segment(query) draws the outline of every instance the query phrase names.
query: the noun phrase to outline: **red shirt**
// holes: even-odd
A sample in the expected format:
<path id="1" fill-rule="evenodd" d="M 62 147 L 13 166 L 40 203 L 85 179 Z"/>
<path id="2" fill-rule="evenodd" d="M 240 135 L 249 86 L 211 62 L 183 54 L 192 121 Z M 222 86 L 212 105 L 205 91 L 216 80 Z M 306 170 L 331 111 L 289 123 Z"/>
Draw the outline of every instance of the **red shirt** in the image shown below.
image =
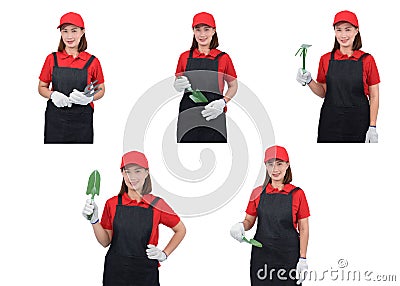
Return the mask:
<path id="1" fill-rule="evenodd" d="M 168 227 L 173 228 L 180 222 L 180 218 L 176 215 L 170 206 L 162 199 L 160 199 L 153 208 L 153 223 L 151 236 L 148 244 L 151 244 L 157 246 L 158 242 L 159 234 L 159 224 L 162 224 Z M 115 215 L 116 211 L 116 207 L 118 203 L 118 196 L 114 196 L 108 200 L 105 205 L 101 220 L 101 224 L 104 229 L 113 230 L 113 222 Z M 122 197 L 122 204 L 126 206 L 136 206 L 146 208 L 148 208 L 150 204 L 155 198 L 152 194 L 144 195 L 140 202 L 132 200 L 125 192 Z"/>
<path id="2" fill-rule="evenodd" d="M 310 215 L 308 204 L 303 190 L 299 189 L 292 193 L 292 207 L 293 225 L 296 230 L 297 228 L 298 220 L 309 217 Z M 257 216 L 257 208 L 259 204 L 260 200 L 260 196 L 262 192 L 262 186 L 258 186 L 260 187 L 255 188 L 252 193 L 246 210 L 246 213 L 252 216 Z M 270 194 L 275 193 L 287 194 L 296 187 L 290 184 L 285 184 L 283 190 L 280 191 L 279 189 L 273 188 L 271 184 L 268 184 L 266 188 L 266 193 Z"/>
<path id="3" fill-rule="evenodd" d="M 374 59 L 372 55 L 370 55 L 363 58 L 362 63 L 363 61 L 363 76 L 364 92 L 367 97 L 369 95 L 369 91 L 368 87 L 376 84 L 380 83 L 380 79 L 378 70 Z M 326 77 L 328 70 L 329 63 L 331 55 L 331 52 L 330 52 L 323 55 L 320 59 L 317 78 L 317 82 L 322 83 L 326 83 Z M 345 54 L 341 54 L 340 50 L 336 50 L 334 56 L 334 60 L 352 60 L 357 61 L 365 52 L 356 49 L 350 57 Z"/>
<path id="4" fill-rule="evenodd" d="M 231 59 L 228 54 L 223 54 L 225 55 L 220 56 L 218 60 L 218 68 L 219 76 L 218 76 L 220 91 L 222 95 L 223 93 L 225 81 L 230 82 L 237 78 L 236 72 Z M 186 69 L 187 62 L 189 55 L 190 51 L 186 51 L 180 55 L 175 74 L 177 76 L 181 75 Z M 193 50 L 193 58 L 202 58 L 215 59 L 216 56 L 222 52 L 217 49 L 211 49 L 209 54 L 205 55 L 204 53 L 200 53 L 198 49 Z"/>
<path id="5" fill-rule="evenodd" d="M 77 68 L 82 69 L 90 58 L 92 55 L 84 51 L 79 53 L 75 59 L 72 55 L 68 55 L 65 50 L 62 52 L 57 52 L 56 54 L 59 67 L 64 67 Z M 96 84 L 100 84 L 104 83 L 104 78 L 101 66 L 99 61 L 96 57 L 88 68 L 88 75 L 87 84 L 96 80 L 99 80 Z M 54 65 L 54 59 L 53 54 L 49 54 L 46 59 L 41 71 L 39 78 L 42 82 L 51 83 L 52 79 L 52 72 Z M 91 105 L 93 108 L 93 101 Z"/>

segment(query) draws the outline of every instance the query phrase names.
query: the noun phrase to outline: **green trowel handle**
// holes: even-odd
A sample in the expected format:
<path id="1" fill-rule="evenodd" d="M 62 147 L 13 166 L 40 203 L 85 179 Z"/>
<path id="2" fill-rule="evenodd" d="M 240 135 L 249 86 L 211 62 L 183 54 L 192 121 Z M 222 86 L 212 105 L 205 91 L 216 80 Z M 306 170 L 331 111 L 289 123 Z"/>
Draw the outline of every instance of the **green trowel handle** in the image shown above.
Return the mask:
<path id="1" fill-rule="evenodd" d="M 244 240 L 242 241 L 244 241 L 256 247 L 257 247 L 261 248 L 262 246 L 262 244 L 256 240 L 254 239 L 252 239 L 248 240 L 244 235 L 242 239 Z"/>
<path id="2" fill-rule="evenodd" d="M 304 67 L 303 67 L 302 71 L 303 73 L 304 75 L 306 71 Z M 302 86 L 306 86 L 306 83 L 302 83 Z"/>
<path id="3" fill-rule="evenodd" d="M 87 219 L 90 220 L 92 219 L 93 213 L 89 215 L 87 215 Z M 91 200 L 92 201 L 91 204 L 93 204 L 94 200 L 94 195 L 93 193 Z"/>

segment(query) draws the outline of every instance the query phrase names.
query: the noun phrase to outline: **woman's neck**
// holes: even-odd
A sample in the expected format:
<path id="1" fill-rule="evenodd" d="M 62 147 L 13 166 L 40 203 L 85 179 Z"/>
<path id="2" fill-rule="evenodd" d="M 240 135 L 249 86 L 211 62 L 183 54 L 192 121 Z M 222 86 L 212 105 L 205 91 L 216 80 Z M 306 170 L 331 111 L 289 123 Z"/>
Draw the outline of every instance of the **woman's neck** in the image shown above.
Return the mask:
<path id="1" fill-rule="evenodd" d="M 140 194 L 140 192 L 132 189 L 128 189 L 128 196 L 133 200 L 135 200 L 139 202 L 141 201 L 142 197 Z"/>
<path id="2" fill-rule="evenodd" d="M 348 47 L 340 47 L 340 51 L 342 54 L 346 54 L 348 57 L 352 56 L 352 55 L 354 51 L 353 52 L 352 48 Z"/>
<path id="3" fill-rule="evenodd" d="M 210 53 L 210 49 L 209 46 L 201 47 L 200 45 L 198 48 L 199 52 L 204 54 L 207 55 Z"/>
<path id="4" fill-rule="evenodd" d="M 75 58 L 77 57 L 79 53 L 77 48 L 70 48 L 66 47 L 65 50 L 68 55 L 72 55 L 74 59 Z"/>
<path id="5" fill-rule="evenodd" d="M 272 187 L 277 189 L 281 190 L 283 189 L 285 184 L 281 181 L 273 181 L 272 179 L 271 183 Z"/>

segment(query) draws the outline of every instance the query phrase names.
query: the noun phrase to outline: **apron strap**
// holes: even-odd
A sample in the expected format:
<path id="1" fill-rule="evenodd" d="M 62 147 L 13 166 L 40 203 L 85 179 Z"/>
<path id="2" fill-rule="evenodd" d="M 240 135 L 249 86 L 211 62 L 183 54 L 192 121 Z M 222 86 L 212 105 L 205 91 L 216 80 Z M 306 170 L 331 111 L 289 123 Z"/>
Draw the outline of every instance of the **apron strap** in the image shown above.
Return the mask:
<path id="1" fill-rule="evenodd" d="M 53 54 L 54 60 L 54 66 L 57 67 L 58 67 L 58 63 L 57 59 L 56 52 L 51 53 Z"/>
<path id="2" fill-rule="evenodd" d="M 333 62 L 334 58 L 334 52 L 331 52 L 331 55 L 330 60 L 332 60 Z"/>
<path id="3" fill-rule="evenodd" d="M 299 187 L 295 187 L 295 188 L 291 190 L 288 194 L 289 195 L 296 191 L 300 189 Z"/>
<path id="4" fill-rule="evenodd" d="M 216 56 L 214 60 L 218 60 L 222 55 L 227 54 L 224 52 L 222 52 L 220 53 Z"/>
<path id="5" fill-rule="evenodd" d="M 369 55 L 371 54 L 368 53 L 364 53 L 358 60 L 358 61 L 362 61 L 363 59 L 364 58 Z"/>
<path id="6" fill-rule="evenodd" d="M 95 57 L 93 54 L 88 61 L 83 68 L 83 69 L 87 69 L 95 58 Z"/>
<path id="7" fill-rule="evenodd" d="M 155 199 L 150 203 L 150 207 L 154 207 L 160 199 L 160 197 L 155 197 Z"/>
<path id="8" fill-rule="evenodd" d="M 118 205 L 122 205 L 122 195 L 118 195 Z"/>

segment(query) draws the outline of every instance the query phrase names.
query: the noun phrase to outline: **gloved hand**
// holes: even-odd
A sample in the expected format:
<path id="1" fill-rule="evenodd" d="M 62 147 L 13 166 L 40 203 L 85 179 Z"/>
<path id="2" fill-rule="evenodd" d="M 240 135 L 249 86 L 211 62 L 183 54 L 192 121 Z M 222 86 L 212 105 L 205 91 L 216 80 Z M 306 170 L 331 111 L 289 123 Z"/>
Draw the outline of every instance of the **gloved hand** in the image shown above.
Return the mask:
<path id="1" fill-rule="evenodd" d="M 76 104 L 82 105 L 86 105 L 93 101 L 94 97 L 94 96 L 87 97 L 84 93 L 74 89 L 73 92 L 70 93 L 69 98 L 70 102 Z"/>
<path id="2" fill-rule="evenodd" d="M 308 270 L 308 266 L 306 258 L 299 258 L 299 260 L 296 267 L 296 279 L 298 279 L 299 280 L 295 283 L 298 285 L 302 283 L 306 278 L 308 272 L 305 270 Z"/>
<path id="3" fill-rule="evenodd" d="M 221 114 L 223 113 L 223 110 L 226 104 L 225 100 L 223 99 L 219 99 L 211 102 L 207 105 L 206 104 L 205 109 L 201 112 L 202 116 L 206 118 L 207 121 L 209 121 L 216 118 Z"/>
<path id="4" fill-rule="evenodd" d="M 69 99 L 66 95 L 62 93 L 57 91 L 53 91 L 50 96 L 50 98 L 55 105 L 55 106 L 60 108 L 61 107 L 67 107 L 65 106 L 71 107 L 72 105 L 69 100 Z"/>
<path id="5" fill-rule="evenodd" d="M 245 234 L 244 226 L 242 222 L 239 222 L 232 226 L 231 230 L 230 228 L 230 233 L 233 238 L 240 242 L 243 242 L 243 237 Z"/>
<path id="6" fill-rule="evenodd" d="M 296 80 L 303 85 L 309 84 L 311 81 L 312 80 L 311 73 L 306 70 L 303 70 L 301 67 L 298 71 L 297 75 Z"/>
<path id="7" fill-rule="evenodd" d="M 160 250 L 160 249 L 153 245 L 149 244 L 150 245 L 147 245 L 146 253 L 149 259 L 156 259 L 160 262 L 165 261 L 167 258 L 167 256 L 165 252 Z"/>
<path id="8" fill-rule="evenodd" d="M 375 126 L 370 126 L 366 134 L 366 138 L 365 143 L 378 143 L 378 135 Z"/>
<path id="9" fill-rule="evenodd" d="M 176 91 L 181 92 L 185 90 L 186 89 L 191 87 L 191 85 L 187 77 L 185 76 L 180 76 L 175 80 L 174 85 L 174 87 Z"/>
<path id="10" fill-rule="evenodd" d="M 91 223 L 94 224 L 98 222 L 99 221 L 98 216 L 98 208 L 95 202 L 90 199 L 88 199 L 87 198 L 86 203 L 82 212 L 82 214 L 87 220 L 89 215 L 93 214 L 90 220 Z"/>

